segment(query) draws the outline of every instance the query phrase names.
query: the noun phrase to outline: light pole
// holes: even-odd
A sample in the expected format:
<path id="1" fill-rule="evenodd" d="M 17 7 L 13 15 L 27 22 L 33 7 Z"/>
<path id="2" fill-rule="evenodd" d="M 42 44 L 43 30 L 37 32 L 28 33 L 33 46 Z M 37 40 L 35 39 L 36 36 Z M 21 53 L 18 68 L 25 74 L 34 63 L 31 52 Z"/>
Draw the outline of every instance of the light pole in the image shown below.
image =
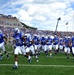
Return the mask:
<path id="1" fill-rule="evenodd" d="M 68 22 L 66 23 L 67 29 L 67 37 L 68 35 Z"/>
<path id="2" fill-rule="evenodd" d="M 57 33 L 58 24 L 61 19 L 61 18 L 60 16 L 57 20 L 57 22 L 55 32 Z"/>

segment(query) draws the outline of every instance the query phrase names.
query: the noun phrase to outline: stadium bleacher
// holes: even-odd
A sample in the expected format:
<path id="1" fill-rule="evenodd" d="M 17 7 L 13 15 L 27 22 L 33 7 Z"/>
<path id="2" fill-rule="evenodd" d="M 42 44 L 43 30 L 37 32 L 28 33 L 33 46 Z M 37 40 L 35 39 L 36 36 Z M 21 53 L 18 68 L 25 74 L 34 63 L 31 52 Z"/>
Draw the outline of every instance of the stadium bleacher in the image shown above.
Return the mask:
<path id="1" fill-rule="evenodd" d="M 10 15 L 8 15 L 0 14 L 0 28 L 3 32 L 7 31 L 10 35 L 11 34 L 14 32 L 13 29 L 14 28 L 18 27 L 19 28 L 25 32 L 28 31 L 32 34 L 30 35 L 36 34 L 43 35 L 47 35 L 51 34 L 55 35 L 55 31 L 45 30 L 39 30 L 30 28 L 26 28 L 24 25 L 24 28 L 21 22 L 20 22 L 18 18 L 14 17 L 13 17 Z M 58 35 L 64 36 L 67 35 L 71 36 L 74 35 L 74 32 L 57 32 L 57 36 Z"/>

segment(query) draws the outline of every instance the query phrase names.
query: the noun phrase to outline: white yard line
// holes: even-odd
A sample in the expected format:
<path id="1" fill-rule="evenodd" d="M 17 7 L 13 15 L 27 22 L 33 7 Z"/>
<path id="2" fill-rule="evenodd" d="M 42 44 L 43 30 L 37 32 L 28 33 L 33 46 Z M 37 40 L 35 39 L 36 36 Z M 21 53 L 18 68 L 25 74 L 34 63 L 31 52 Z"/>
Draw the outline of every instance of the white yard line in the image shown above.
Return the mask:
<path id="1" fill-rule="evenodd" d="M 56 57 L 51 57 L 54 58 L 68 58 L 66 57 L 58 57 L 54 56 Z M 74 57 L 70 57 L 70 58 L 74 58 Z"/>
<path id="2" fill-rule="evenodd" d="M 74 68 L 74 65 L 33 65 L 23 64 L 19 64 L 19 66 L 23 67 L 27 66 L 32 67 L 64 67 L 71 68 L 69 67 L 73 68 L 72 67 Z M 0 66 L 13 66 L 15 64 L 0 64 Z"/>
<path id="3" fill-rule="evenodd" d="M 68 58 L 65 56 L 53 56 L 51 58 Z M 46 56 L 43 57 L 49 58 L 51 57 L 50 56 L 46 57 Z M 14 56 L 15 55 L 10 55 L 10 57 Z M 23 54 L 22 56 L 18 55 L 20 56 L 18 57 L 23 57 Z M 70 56 L 70 58 L 74 58 L 74 57 Z M 4 56 L 6 56 L 5 54 Z M 39 57 L 41 57 L 40 55 Z M 32 56 L 32 58 L 33 58 L 33 57 Z"/>

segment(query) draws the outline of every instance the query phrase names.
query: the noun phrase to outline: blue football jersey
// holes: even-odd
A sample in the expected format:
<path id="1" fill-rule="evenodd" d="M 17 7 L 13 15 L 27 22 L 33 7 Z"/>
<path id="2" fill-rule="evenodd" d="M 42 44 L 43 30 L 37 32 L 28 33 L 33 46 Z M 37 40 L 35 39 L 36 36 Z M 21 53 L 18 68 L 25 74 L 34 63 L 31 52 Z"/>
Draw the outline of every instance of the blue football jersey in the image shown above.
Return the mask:
<path id="1" fill-rule="evenodd" d="M 47 45 L 52 45 L 52 38 L 47 38 Z"/>
<path id="2" fill-rule="evenodd" d="M 4 42 L 4 34 L 0 34 L 0 43 Z"/>
<path id="3" fill-rule="evenodd" d="M 63 39 L 60 39 L 59 41 L 59 45 L 63 45 L 64 42 Z"/>
<path id="4" fill-rule="evenodd" d="M 26 39 L 26 43 L 25 41 L 27 47 L 30 47 L 32 44 L 30 38 L 27 37 Z"/>
<path id="5" fill-rule="evenodd" d="M 72 47 L 74 47 L 74 37 L 72 37 Z"/>
<path id="6" fill-rule="evenodd" d="M 22 34 L 21 33 L 17 33 L 17 35 L 15 32 L 14 36 L 13 36 L 16 41 L 16 46 L 21 46 L 22 44 Z"/>
<path id="7" fill-rule="evenodd" d="M 35 45 L 39 45 L 39 38 L 36 36 L 34 36 L 33 40 Z"/>
<path id="8" fill-rule="evenodd" d="M 57 45 L 59 42 L 59 38 L 58 37 L 54 37 L 53 41 L 54 43 L 52 44 Z"/>
<path id="9" fill-rule="evenodd" d="M 67 38 L 65 40 L 65 46 L 68 47 L 69 47 L 70 40 Z"/>
<path id="10" fill-rule="evenodd" d="M 41 44 L 44 45 L 46 44 L 47 39 L 44 37 L 42 37 L 41 40 Z"/>

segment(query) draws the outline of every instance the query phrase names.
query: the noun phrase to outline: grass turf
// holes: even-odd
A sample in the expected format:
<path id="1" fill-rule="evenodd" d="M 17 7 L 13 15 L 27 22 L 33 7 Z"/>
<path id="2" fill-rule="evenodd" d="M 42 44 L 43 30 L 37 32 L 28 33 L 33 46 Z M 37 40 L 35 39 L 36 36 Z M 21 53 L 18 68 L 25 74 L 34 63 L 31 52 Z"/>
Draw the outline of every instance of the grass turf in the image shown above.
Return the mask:
<path id="1" fill-rule="evenodd" d="M 39 57 L 39 62 L 36 62 L 36 61 L 35 57 L 32 57 L 32 62 L 30 63 L 28 63 L 27 58 L 26 59 L 23 55 L 19 55 L 18 57 L 19 59 L 18 63 L 19 61 L 19 68 L 18 69 L 14 69 L 12 68 L 14 63 L 14 54 L 10 53 L 10 59 L 7 59 L 5 55 L 4 56 L 2 60 L 0 62 L 0 74 L 3 75 L 74 75 L 74 58 L 73 58 L 71 54 L 70 56 L 70 60 L 68 60 L 66 56 L 65 57 L 64 53 L 60 53 L 56 55 L 55 56 L 54 52 L 52 58 L 48 57 L 46 57 L 44 53 L 41 53 Z"/>

